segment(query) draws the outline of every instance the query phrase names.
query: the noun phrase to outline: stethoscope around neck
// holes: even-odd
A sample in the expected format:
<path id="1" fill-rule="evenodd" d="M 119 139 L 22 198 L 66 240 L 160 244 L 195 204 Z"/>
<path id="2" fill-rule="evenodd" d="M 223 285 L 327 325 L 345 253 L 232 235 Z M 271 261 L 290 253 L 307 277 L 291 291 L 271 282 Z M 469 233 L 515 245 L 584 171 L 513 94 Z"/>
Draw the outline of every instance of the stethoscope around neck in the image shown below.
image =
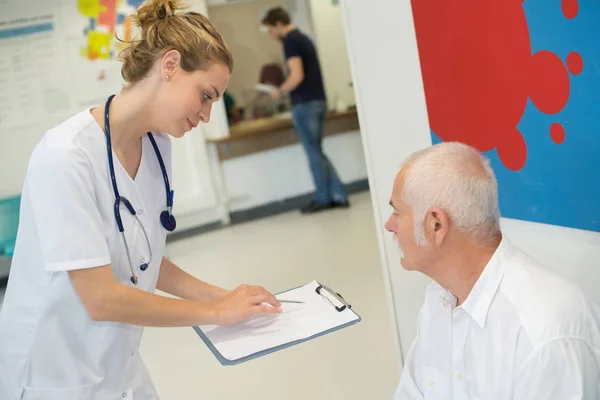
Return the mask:
<path id="1" fill-rule="evenodd" d="M 140 266 L 141 271 L 146 271 L 152 261 L 152 251 L 150 241 L 143 224 L 137 214 L 136 210 L 128 199 L 120 195 L 116 181 L 113 162 L 109 118 L 109 108 L 114 95 L 110 95 L 106 102 L 104 119 L 106 142 L 111 181 L 115 198 L 114 209 L 114 213 L 118 229 L 121 234 L 125 247 L 132 275 L 130 279 L 133 284 L 137 286 L 138 280 L 134 270 L 130 252 L 125 236 L 120 211 L 120 204 L 123 203 L 127 209 L 141 227 L 148 248 L 149 260 L 142 259 Z M 169 181 L 165 166 L 159 149 L 151 132 L 148 132 L 147 135 L 151 143 L 157 157 L 161 170 L 165 186 L 167 210 L 162 211 L 160 215 L 160 220 L 161 224 L 167 231 L 171 232 L 175 230 L 176 226 L 176 218 L 172 215 L 173 197 L 174 192 L 170 188 Z"/>

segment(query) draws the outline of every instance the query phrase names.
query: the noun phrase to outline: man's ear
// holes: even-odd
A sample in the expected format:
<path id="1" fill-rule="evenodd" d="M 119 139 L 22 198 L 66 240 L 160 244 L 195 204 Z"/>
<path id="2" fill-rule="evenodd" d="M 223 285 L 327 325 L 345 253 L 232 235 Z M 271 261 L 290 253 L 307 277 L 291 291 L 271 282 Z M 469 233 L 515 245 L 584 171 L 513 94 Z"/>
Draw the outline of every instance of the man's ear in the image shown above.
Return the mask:
<path id="1" fill-rule="evenodd" d="M 441 245 L 447 236 L 450 228 L 450 220 L 448 214 L 443 210 L 439 208 L 431 208 L 427 214 L 425 220 L 425 231 L 430 243 L 435 243 L 437 246 Z"/>

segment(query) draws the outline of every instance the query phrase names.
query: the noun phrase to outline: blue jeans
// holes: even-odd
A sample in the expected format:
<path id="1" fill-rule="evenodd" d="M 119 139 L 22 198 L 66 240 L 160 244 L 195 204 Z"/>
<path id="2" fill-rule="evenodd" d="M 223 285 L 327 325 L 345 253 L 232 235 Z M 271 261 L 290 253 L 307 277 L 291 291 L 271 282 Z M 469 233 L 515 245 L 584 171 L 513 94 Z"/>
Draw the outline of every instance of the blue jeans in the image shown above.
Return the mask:
<path id="1" fill-rule="evenodd" d="M 308 159 L 310 169 L 316 189 L 315 202 L 322 204 L 334 201 L 347 201 L 347 195 L 339 178 L 332 164 L 323 152 L 322 147 L 323 130 L 327 111 L 327 106 L 325 101 L 317 100 L 304 103 L 295 104 L 292 108 L 293 123 L 298 133 Z"/>

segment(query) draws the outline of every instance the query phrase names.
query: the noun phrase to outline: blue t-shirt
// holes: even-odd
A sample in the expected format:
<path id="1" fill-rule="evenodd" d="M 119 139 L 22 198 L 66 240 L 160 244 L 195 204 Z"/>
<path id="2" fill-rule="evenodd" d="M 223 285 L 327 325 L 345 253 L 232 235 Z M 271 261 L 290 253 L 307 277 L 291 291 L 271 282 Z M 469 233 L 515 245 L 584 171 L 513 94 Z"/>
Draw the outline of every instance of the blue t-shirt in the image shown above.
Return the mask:
<path id="1" fill-rule="evenodd" d="M 283 42 L 285 56 L 286 60 L 293 57 L 300 57 L 302 61 L 304 73 L 304 79 L 297 88 L 290 93 L 292 105 L 317 100 L 326 100 L 321 70 L 315 47 L 311 40 L 297 29 L 293 29 L 284 37 Z"/>

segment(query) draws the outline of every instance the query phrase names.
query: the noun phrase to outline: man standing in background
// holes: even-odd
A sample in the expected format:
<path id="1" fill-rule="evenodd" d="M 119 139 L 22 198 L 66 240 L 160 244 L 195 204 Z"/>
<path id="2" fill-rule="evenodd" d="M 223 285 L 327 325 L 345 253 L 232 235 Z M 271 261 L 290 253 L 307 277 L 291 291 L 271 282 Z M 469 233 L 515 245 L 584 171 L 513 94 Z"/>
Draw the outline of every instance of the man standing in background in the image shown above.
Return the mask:
<path id="1" fill-rule="evenodd" d="M 315 47 L 311 40 L 291 24 L 291 20 L 287 11 L 279 6 L 268 11 L 262 19 L 262 24 L 273 38 L 283 42 L 284 52 L 289 74 L 288 78 L 271 95 L 277 101 L 283 93 L 290 93 L 292 108 L 293 123 L 298 133 L 308 158 L 310 168 L 316 189 L 315 197 L 311 203 L 301 209 L 302 213 L 312 213 L 332 208 L 349 206 L 348 197 L 338 176 L 333 166 L 324 153 L 322 147 L 323 131 L 327 110 L 327 105 L 321 70 Z"/>

